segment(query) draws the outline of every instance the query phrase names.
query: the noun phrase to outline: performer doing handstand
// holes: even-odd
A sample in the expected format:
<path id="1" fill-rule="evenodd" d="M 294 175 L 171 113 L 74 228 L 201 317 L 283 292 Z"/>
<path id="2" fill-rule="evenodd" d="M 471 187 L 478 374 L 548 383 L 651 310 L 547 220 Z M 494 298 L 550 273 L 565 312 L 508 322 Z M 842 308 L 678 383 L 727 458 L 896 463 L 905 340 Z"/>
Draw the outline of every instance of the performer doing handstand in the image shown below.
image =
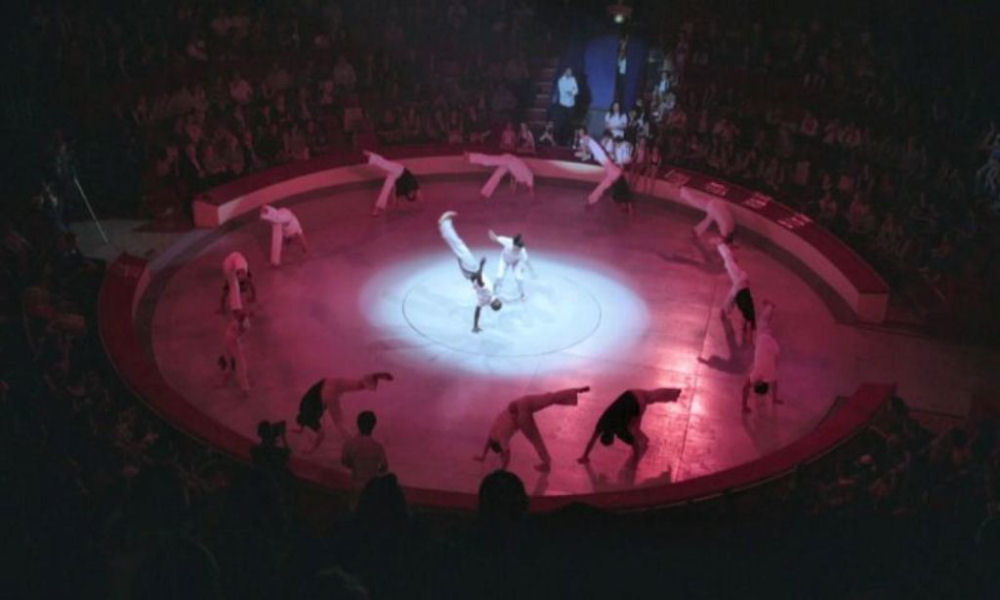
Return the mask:
<path id="1" fill-rule="evenodd" d="M 374 372 L 357 379 L 330 377 L 324 378 L 313 384 L 301 399 L 296 420 L 300 427 L 294 433 L 302 433 L 307 427 L 316 433 L 315 441 L 308 451 L 313 452 L 326 437 L 320 422 L 324 411 L 328 413 L 334 425 L 345 439 L 351 436 L 344 427 L 340 398 L 344 393 L 364 390 L 375 391 L 380 381 L 393 381 L 393 376 L 386 372 Z"/>
<path id="2" fill-rule="evenodd" d="M 511 177 L 511 186 L 514 191 L 519 183 L 527 187 L 532 196 L 534 196 L 534 179 L 533 174 L 526 164 L 519 158 L 511 154 L 492 155 L 477 153 L 467 153 L 467 157 L 470 163 L 485 166 L 492 166 L 496 168 L 481 190 L 481 195 L 485 198 L 490 198 L 504 176 L 509 173 Z"/>
<path id="3" fill-rule="evenodd" d="M 514 237 L 498 236 L 491 229 L 488 236 L 503 247 L 497 269 L 497 279 L 493 289 L 494 293 L 498 294 L 506 274 L 508 266 L 510 267 L 518 287 L 519 295 L 521 299 L 525 298 L 523 286 L 524 271 L 526 267 L 533 271 L 521 234 L 517 233 Z"/>
<path id="4" fill-rule="evenodd" d="M 598 421 L 582 456 L 577 461 L 581 463 L 589 462 L 589 455 L 598 437 L 603 445 L 610 446 L 616 437 L 632 447 L 632 455 L 629 462 L 630 466 L 635 467 L 648 448 L 648 438 L 640 429 L 642 417 L 648 404 L 658 402 L 674 402 L 679 398 L 681 390 L 674 388 L 662 388 L 651 390 L 634 389 L 623 392 L 602 414 Z"/>
<path id="5" fill-rule="evenodd" d="M 727 244 L 718 244 L 717 249 L 723 260 L 725 268 L 731 282 L 731 286 L 721 309 L 721 318 L 726 318 L 735 304 L 743 317 L 743 329 L 744 339 L 747 339 L 748 333 L 751 338 L 756 330 L 756 314 L 754 302 L 750 287 L 749 279 L 745 271 L 736 263 L 730 248 Z"/>
<path id="6" fill-rule="evenodd" d="M 589 386 L 576 388 L 571 388 L 549 393 L 524 396 L 509 403 L 497 416 L 490 430 L 482 453 L 473 458 L 478 461 L 483 461 L 488 451 L 492 450 L 501 455 L 501 468 L 506 470 L 510 459 L 510 440 L 517 431 L 521 432 L 534 447 L 542 462 L 534 468 L 545 473 L 551 469 L 551 459 L 534 419 L 534 413 L 554 404 L 575 406 L 578 402 L 577 396 L 590 390 Z"/>
<path id="7" fill-rule="evenodd" d="M 270 251 L 270 264 L 278 267 L 281 263 L 282 245 L 295 239 L 301 245 L 304 253 L 308 253 L 308 247 L 304 233 L 299 221 L 293 212 L 287 208 L 276 209 L 268 205 L 261 207 L 260 219 L 270 223 L 272 231 Z"/>
<path id="8" fill-rule="evenodd" d="M 439 219 L 439 232 L 457 258 L 460 269 L 464 277 L 470 280 L 477 297 L 477 305 L 475 309 L 473 333 L 480 333 L 479 321 L 482 308 L 488 305 L 495 311 L 499 311 L 502 307 L 502 302 L 494 296 L 492 284 L 482 272 L 486 259 L 482 258 L 477 262 L 469 249 L 457 234 L 452 223 L 453 217 L 458 214 L 454 211 L 446 211 Z"/>
<path id="9" fill-rule="evenodd" d="M 380 155 L 364 149 L 363 154 L 367 157 L 369 165 L 377 167 L 387 174 L 385 181 L 373 208 L 372 215 L 377 216 L 387 209 L 390 193 L 394 188 L 396 197 L 404 197 L 410 201 L 419 200 L 422 196 L 419 184 L 413 174 L 401 164 L 386 159 Z"/>

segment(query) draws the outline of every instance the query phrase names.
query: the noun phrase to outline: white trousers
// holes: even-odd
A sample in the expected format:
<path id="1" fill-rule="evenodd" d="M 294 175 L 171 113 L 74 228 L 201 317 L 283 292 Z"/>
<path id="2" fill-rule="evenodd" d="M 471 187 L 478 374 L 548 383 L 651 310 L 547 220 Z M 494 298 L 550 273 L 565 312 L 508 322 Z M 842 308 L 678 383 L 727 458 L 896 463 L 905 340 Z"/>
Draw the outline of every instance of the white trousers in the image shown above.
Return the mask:
<path id="1" fill-rule="evenodd" d="M 604 166 L 606 174 L 604 178 L 592 192 L 588 197 L 588 204 L 594 205 L 601 197 L 614 183 L 621 175 L 621 169 L 616 165 L 610 162 Z"/>
<path id="2" fill-rule="evenodd" d="M 509 264 L 501 257 L 498 262 L 497 271 L 497 280 L 494 287 L 494 292 L 498 293 L 506 274 L 508 266 L 509 266 L 513 274 L 518 287 L 519 292 L 523 295 L 524 266 L 523 261 L 519 261 Z"/>
<path id="3" fill-rule="evenodd" d="M 445 219 L 439 223 L 439 229 L 441 236 L 449 246 L 455 256 L 457 257 L 462 268 L 470 272 L 476 272 L 479 268 L 479 263 L 455 230 L 451 219 Z"/>
<path id="4" fill-rule="evenodd" d="M 503 166 L 500 166 L 496 168 L 491 176 L 484 185 L 481 190 L 481 195 L 487 198 L 490 198 L 504 177 L 509 171 L 507 167 Z"/>
<path id="5" fill-rule="evenodd" d="M 381 189 L 374 208 L 381 211 L 386 209 L 390 195 L 394 192 L 396 182 L 403 172 L 404 168 L 401 164 L 389 161 L 377 154 L 372 153 L 369 157 L 368 164 L 376 167 L 385 172 L 387 176 Z"/>
<path id="6" fill-rule="evenodd" d="M 704 235 L 713 222 L 714 222 L 721 236 L 725 237 L 731 234 L 733 228 L 731 215 L 721 213 L 728 210 L 717 205 L 718 200 L 710 200 L 706 206 L 706 215 L 695 227 L 696 233 L 700 236 Z"/>

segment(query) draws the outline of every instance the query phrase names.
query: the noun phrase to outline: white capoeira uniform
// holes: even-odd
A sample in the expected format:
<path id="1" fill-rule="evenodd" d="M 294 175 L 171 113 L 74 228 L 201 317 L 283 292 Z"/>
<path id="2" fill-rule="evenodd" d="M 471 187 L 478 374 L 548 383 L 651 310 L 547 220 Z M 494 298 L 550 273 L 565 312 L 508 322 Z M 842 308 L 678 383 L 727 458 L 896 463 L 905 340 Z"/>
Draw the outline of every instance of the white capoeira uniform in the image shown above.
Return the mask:
<path id="1" fill-rule="evenodd" d="M 228 364 L 223 368 L 229 368 L 229 366 L 235 364 L 235 371 L 240 389 L 245 392 L 249 391 L 250 387 L 248 379 L 248 370 L 242 346 L 242 340 L 245 330 L 240 327 L 240 319 L 235 318 L 230 321 L 224 333 L 224 358 Z M 249 326 L 249 321 L 247 320 L 247 329 Z"/>
<path id="2" fill-rule="evenodd" d="M 737 296 L 741 290 L 749 289 L 749 279 L 747 274 L 736 262 L 728 245 L 720 243 L 717 247 L 719 253 L 723 260 L 725 268 L 731 283 L 730 289 L 723 304 L 723 307 L 726 311 L 730 310 Z"/>
<path id="3" fill-rule="evenodd" d="M 753 365 L 748 377 L 750 382 L 763 381 L 772 386 L 777 379 L 777 366 L 780 355 L 780 347 L 773 334 L 770 323 L 773 306 L 768 303 L 762 311 L 759 321 L 755 344 Z"/>
<path id="4" fill-rule="evenodd" d="M 452 218 L 447 218 L 439 219 L 439 231 L 441 236 L 449 246 L 456 258 L 463 273 L 466 277 L 471 279 L 479 270 L 479 263 L 455 230 L 452 222 Z"/>
<path id="5" fill-rule="evenodd" d="M 376 167 L 385 172 L 387 176 L 375 204 L 374 211 L 383 211 L 386 209 L 390 195 L 394 192 L 397 180 L 403 175 L 405 168 L 402 164 L 388 160 L 381 156 L 375 153 L 371 153 L 368 158 L 368 165 Z"/>
<path id="6" fill-rule="evenodd" d="M 498 291 L 505 277 L 508 266 L 513 273 L 520 294 L 524 296 L 523 287 L 524 272 L 528 264 L 528 254 L 526 248 L 515 246 L 513 238 L 506 236 L 495 236 L 494 240 L 503 247 L 497 269 L 494 291 Z"/>
<path id="7" fill-rule="evenodd" d="M 600 144 L 592 138 L 588 136 L 586 142 L 589 149 L 595 160 L 605 168 L 605 176 L 595 189 L 591 193 L 588 197 L 588 204 L 593 205 L 600 199 L 604 192 L 608 190 L 622 174 L 621 168 L 612 161 Z"/>
<path id="8" fill-rule="evenodd" d="M 228 304 L 231 311 L 244 308 L 240 288 L 237 272 L 241 270 L 249 272 L 247 260 L 240 252 L 235 251 L 226 256 L 222 264 L 223 273 L 228 286 Z"/>
<path id="9" fill-rule="evenodd" d="M 516 182 L 526 185 L 529 189 L 533 189 L 533 174 L 526 164 L 519 158 L 511 154 L 492 155 L 477 153 L 469 153 L 468 158 L 470 163 L 485 166 L 496 167 L 493 173 L 481 190 L 481 195 L 489 199 L 505 175 L 510 174 Z"/>
<path id="10" fill-rule="evenodd" d="M 300 222 L 291 210 L 284 208 L 276 209 L 270 206 L 264 206 L 261 210 L 260 219 L 271 223 L 272 235 L 271 234 L 270 263 L 274 266 L 279 266 L 281 262 L 282 247 L 285 241 L 299 236 L 305 246 L 304 234 Z"/>
<path id="11" fill-rule="evenodd" d="M 578 389 L 574 388 L 549 393 L 524 396 L 511 402 L 496 417 L 489 433 L 489 440 L 498 443 L 504 453 L 509 451 L 510 441 L 515 433 L 519 431 L 529 440 L 544 463 L 549 463 L 551 459 L 534 418 L 535 413 L 553 404 L 572 405 L 577 404 Z"/>
<path id="12" fill-rule="evenodd" d="M 733 234 L 735 227 L 734 219 L 725 201 L 717 199 L 711 199 L 706 206 L 706 217 L 694 227 L 698 236 L 704 235 L 710 225 L 714 222 L 722 238 L 727 239 Z"/>

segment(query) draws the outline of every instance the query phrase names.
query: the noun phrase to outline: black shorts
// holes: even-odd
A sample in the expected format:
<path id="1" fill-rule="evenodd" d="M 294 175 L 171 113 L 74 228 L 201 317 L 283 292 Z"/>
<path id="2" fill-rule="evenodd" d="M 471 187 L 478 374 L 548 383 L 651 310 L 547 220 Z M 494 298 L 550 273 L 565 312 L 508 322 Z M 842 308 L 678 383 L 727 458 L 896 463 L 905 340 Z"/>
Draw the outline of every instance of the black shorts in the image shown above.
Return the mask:
<path id="1" fill-rule="evenodd" d="M 629 445 L 633 445 L 635 440 L 633 434 L 624 428 L 614 430 L 614 435 L 623 442 Z"/>
<path id="2" fill-rule="evenodd" d="M 307 427 L 318 432 L 321 427 L 321 418 L 323 414 L 324 407 L 321 394 L 324 381 L 320 380 L 310 388 L 303 397 L 300 403 L 298 414 L 296 420 L 300 426 Z"/>
<path id="3" fill-rule="evenodd" d="M 404 169 L 404 171 L 396 181 L 395 186 L 395 193 L 397 197 L 403 196 L 408 198 L 413 194 L 420 189 L 419 184 L 414 176 L 408 169 Z"/>
<path id="4" fill-rule="evenodd" d="M 622 175 L 616 179 L 611 188 L 611 195 L 614 202 L 621 203 L 630 203 L 632 198 L 631 195 L 631 191 L 627 182 L 625 175 Z"/>
<path id="5" fill-rule="evenodd" d="M 735 303 L 740 312 L 745 320 L 755 329 L 756 325 L 755 316 L 755 309 L 753 299 L 749 288 L 744 288 L 739 291 L 735 297 Z"/>

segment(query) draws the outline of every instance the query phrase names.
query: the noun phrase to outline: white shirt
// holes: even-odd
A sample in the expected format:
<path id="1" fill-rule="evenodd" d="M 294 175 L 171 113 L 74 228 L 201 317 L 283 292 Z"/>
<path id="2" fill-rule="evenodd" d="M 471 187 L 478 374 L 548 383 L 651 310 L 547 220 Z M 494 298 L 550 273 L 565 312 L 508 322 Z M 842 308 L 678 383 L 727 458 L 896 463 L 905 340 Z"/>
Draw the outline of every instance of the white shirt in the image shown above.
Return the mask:
<path id="1" fill-rule="evenodd" d="M 762 381 L 770 383 L 776 381 L 777 363 L 780 353 L 780 348 L 777 342 L 769 330 L 759 330 L 756 336 L 753 366 L 749 378 L 751 382 Z"/>
<path id="2" fill-rule="evenodd" d="M 563 107 L 571 108 L 575 106 L 575 98 L 579 91 L 575 77 L 564 74 L 558 81 L 559 103 Z"/>
<path id="3" fill-rule="evenodd" d="M 717 199 L 711 199 L 706 206 L 706 211 L 714 220 L 719 230 L 723 237 L 730 235 L 734 230 L 735 225 L 733 216 L 725 202 Z"/>
<path id="4" fill-rule="evenodd" d="M 472 282 L 473 288 L 477 296 L 477 307 L 486 307 L 494 300 L 492 283 L 489 280 L 484 273 L 482 276 L 483 286 L 479 286 L 476 282 Z"/>
<path id="5" fill-rule="evenodd" d="M 284 237 L 291 237 L 302 233 L 301 224 L 293 212 L 286 208 L 275 209 L 268 206 L 263 209 L 260 218 L 273 224 L 281 225 L 282 231 Z"/>
<path id="6" fill-rule="evenodd" d="M 622 113 L 615 115 L 609 112 L 605 116 L 605 122 L 607 129 L 611 131 L 614 137 L 618 137 L 623 136 L 628 123 L 628 117 L 626 114 Z"/>
<path id="7" fill-rule="evenodd" d="M 523 260 L 527 262 L 528 257 L 526 248 L 514 246 L 513 238 L 506 236 L 497 236 L 496 240 L 503 248 L 501 255 L 502 259 L 509 265 L 513 265 Z"/>
<path id="8" fill-rule="evenodd" d="M 626 141 L 616 144 L 614 148 L 614 160 L 616 164 L 623 166 L 632 162 L 632 147 L 630 143 Z"/>

